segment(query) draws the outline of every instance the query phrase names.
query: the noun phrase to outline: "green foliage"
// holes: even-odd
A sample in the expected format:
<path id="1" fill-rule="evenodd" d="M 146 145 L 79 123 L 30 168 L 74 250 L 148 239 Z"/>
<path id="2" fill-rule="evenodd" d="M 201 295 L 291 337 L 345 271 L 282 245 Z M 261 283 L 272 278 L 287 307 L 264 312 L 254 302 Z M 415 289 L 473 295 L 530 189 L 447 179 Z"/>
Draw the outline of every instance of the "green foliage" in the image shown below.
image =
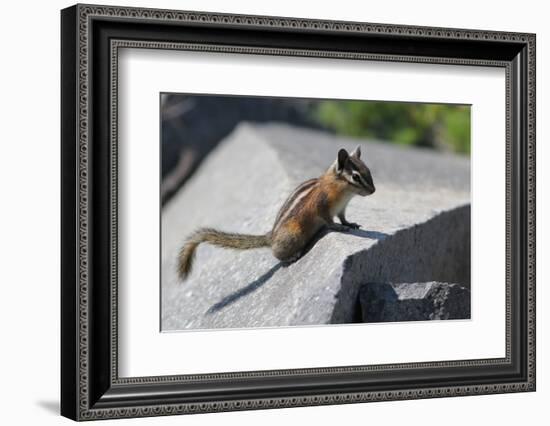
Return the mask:
<path id="1" fill-rule="evenodd" d="M 378 139 L 406 145 L 412 145 L 430 147 L 462 153 L 470 153 L 470 106 L 456 105 L 368 101 L 320 101 L 314 106 L 313 113 L 316 120 L 326 127 L 342 135 Z"/>

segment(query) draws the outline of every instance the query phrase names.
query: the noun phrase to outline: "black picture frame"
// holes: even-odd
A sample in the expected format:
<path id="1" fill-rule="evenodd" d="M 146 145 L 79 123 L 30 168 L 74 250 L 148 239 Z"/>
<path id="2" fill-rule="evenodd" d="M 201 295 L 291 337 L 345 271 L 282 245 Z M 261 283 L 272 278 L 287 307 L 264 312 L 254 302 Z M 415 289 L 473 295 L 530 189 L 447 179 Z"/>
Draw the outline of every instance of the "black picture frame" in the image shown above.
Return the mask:
<path id="1" fill-rule="evenodd" d="M 61 11 L 62 92 L 61 145 L 62 178 L 61 385 L 61 414 L 75 420 L 83 420 L 239 410 L 528 391 L 535 391 L 535 34 L 300 19 L 88 5 L 76 5 Z M 117 159 L 116 130 L 117 48 L 122 46 L 263 54 L 450 64 L 495 66 L 506 69 L 506 194 L 507 200 L 506 225 L 506 354 L 505 358 L 367 366 L 328 366 L 318 369 L 284 370 L 178 376 L 119 378 L 117 366 L 117 215 Z"/>

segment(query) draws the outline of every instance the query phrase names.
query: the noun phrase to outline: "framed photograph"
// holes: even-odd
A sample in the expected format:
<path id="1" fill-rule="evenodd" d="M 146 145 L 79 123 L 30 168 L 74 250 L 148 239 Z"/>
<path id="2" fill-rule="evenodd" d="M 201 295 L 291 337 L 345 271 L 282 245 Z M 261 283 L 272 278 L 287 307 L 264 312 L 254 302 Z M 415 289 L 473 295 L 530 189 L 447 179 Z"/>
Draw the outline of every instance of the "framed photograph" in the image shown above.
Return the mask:
<path id="1" fill-rule="evenodd" d="M 515 392 L 535 390 L 535 39 L 534 34 L 85 5 L 76 5 L 61 11 L 62 89 L 62 275 L 61 290 L 62 342 L 61 413 L 74 420 L 134 417 Z"/>

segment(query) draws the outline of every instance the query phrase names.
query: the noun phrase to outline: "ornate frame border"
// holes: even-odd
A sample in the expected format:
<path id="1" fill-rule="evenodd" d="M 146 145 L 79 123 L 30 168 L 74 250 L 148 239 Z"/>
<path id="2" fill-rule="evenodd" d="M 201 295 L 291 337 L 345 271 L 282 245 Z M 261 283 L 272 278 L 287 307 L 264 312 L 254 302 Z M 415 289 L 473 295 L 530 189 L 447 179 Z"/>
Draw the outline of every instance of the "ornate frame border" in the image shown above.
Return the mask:
<path id="1" fill-rule="evenodd" d="M 75 286 L 76 305 L 73 313 L 77 323 L 75 348 L 77 352 L 73 373 L 76 380 L 70 388 L 79 393 L 74 400 L 62 395 L 66 408 L 62 408 L 62 413 L 72 418 L 82 420 L 267 408 L 437 397 L 524 391 L 535 390 L 535 36 L 531 34 L 345 22 L 145 9 L 78 5 L 73 8 L 71 19 L 76 18 L 76 68 L 75 85 L 77 89 L 76 140 L 66 142 L 76 144 L 76 236 L 77 278 L 68 284 Z M 527 50 L 527 166 L 526 192 L 528 241 L 527 246 L 527 379 L 522 381 L 474 386 L 453 386 L 418 389 L 414 388 L 374 392 L 330 393 L 296 397 L 279 397 L 231 400 L 195 403 L 171 403 L 137 406 L 118 406 L 94 404 L 90 395 L 90 367 L 89 363 L 91 334 L 89 329 L 90 247 L 90 148 L 89 121 L 91 94 L 90 82 L 91 22 L 99 18 L 133 20 L 144 22 L 166 22 L 266 28 L 308 30 L 338 33 L 380 34 L 385 36 L 404 35 L 414 37 L 456 40 L 502 41 L 525 45 Z M 514 129 L 511 128 L 512 64 L 508 61 L 360 53 L 255 47 L 113 39 L 110 43 L 111 139 L 110 209 L 111 227 L 110 252 L 111 266 L 110 333 L 111 343 L 110 378 L 111 386 L 165 384 L 176 382 L 278 376 L 302 376 L 306 374 L 323 374 L 415 368 L 461 366 L 500 365 L 511 362 L 511 254 L 512 224 L 511 213 L 512 163 L 511 140 Z M 506 186 L 507 202 L 506 223 L 507 251 L 506 268 L 506 355 L 505 359 L 492 359 L 371 366 L 213 374 L 194 376 L 169 376 L 137 378 L 119 378 L 117 364 L 117 198 L 117 121 L 118 53 L 119 48 L 146 48 L 188 50 L 248 54 L 308 56 L 345 59 L 384 61 L 438 63 L 504 67 L 506 71 L 507 148 L 506 159 Z"/>

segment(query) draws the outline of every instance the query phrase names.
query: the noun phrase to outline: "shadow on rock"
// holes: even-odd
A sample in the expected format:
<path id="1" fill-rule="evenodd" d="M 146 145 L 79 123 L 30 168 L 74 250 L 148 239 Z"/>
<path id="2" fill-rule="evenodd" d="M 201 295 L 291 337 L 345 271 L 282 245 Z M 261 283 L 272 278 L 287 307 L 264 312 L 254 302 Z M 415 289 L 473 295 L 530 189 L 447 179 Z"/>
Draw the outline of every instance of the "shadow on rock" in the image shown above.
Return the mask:
<path id="1" fill-rule="evenodd" d="M 241 298 L 255 291 L 261 287 L 270 280 L 273 275 L 281 268 L 287 264 L 280 262 L 275 265 L 268 271 L 258 278 L 246 286 L 231 294 L 225 297 L 219 302 L 213 305 L 207 312 L 207 314 L 213 314 L 234 303 Z"/>
<path id="2" fill-rule="evenodd" d="M 384 240 L 385 238 L 389 236 L 390 235 L 382 232 L 373 231 L 369 231 L 361 229 L 353 229 L 348 232 L 349 235 L 351 235 L 363 238 L 379 240 Z"/>

